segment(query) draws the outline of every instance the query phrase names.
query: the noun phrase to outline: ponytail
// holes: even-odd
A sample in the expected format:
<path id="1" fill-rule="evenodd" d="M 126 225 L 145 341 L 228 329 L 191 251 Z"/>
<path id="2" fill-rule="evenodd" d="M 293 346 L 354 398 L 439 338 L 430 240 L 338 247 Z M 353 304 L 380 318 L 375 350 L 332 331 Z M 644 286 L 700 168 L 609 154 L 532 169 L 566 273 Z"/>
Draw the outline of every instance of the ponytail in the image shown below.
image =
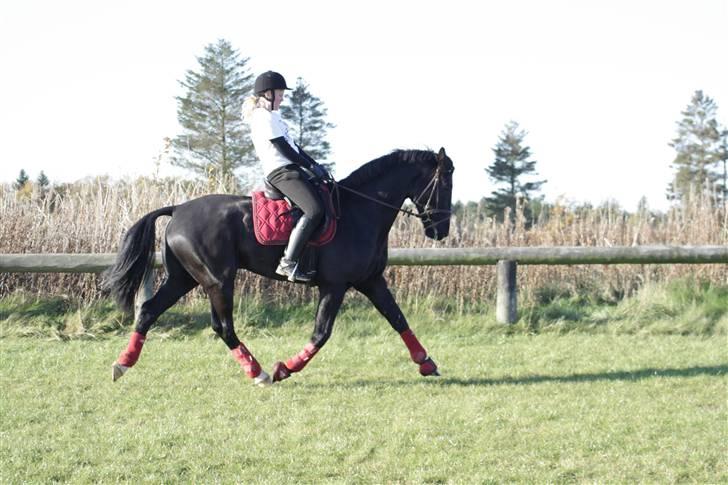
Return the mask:
<path id="1" fill-rule="evenodd" d="M 272 102 L 267 99 L 264 96 L 252 95 L 245 99 L 242 107 L 242 111 L 243 119 L 247 121 L 250 117 L 255 109 L 262 108 L 271 111 L 272 107 Z"/>

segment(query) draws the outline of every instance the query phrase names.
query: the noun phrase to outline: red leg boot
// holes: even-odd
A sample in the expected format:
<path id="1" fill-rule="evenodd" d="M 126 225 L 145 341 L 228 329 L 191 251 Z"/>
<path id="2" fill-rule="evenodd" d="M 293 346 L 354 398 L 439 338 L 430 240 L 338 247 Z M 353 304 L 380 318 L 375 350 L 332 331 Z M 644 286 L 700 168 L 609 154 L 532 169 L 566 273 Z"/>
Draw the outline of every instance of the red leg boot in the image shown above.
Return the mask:
<path id="1" fill-rule="evenodd" d="M 140 333 L 135 331 L 131 336 L 127 348 L 120 354 L 118 359 L 112 366 L 112 380 L 115 381 L 122 377 L 127 370 L 133 366 L 138 360 L 145 341 L 145 336 Z"/>
<path id="2" fill-rule="evenodd" d="M 289 377 L 292 373 L 301 371 L 319 350 L 320 349 L 311 343 L 308 343 L 301 352 L 292 358 L 288 359 L 286 363 L 278 362 L 274 365 L 273 372 L 273 382 L 281 381 Z"/>
<path id="3" fill-rule="evenodd" d="M 411 329 L 407 329 L 400 334 L 400 335 L 408 349 L 412 360 L 419 365 L 420 374 L 424 376 L 439 376 L 438 368 L 434 361 L 428 356 L 426 350 L 424 349 Z"/>
<path id="4" fill-rule="evenodd" d="M 248 350 L 242 342 L 237 348 L 231 350 L 233 357 L 238 361 L 248 377 L 252 379 L 256 385 L 264 386 L 271 383 L 270 376 L 264 372 L 255 358 Z"/>

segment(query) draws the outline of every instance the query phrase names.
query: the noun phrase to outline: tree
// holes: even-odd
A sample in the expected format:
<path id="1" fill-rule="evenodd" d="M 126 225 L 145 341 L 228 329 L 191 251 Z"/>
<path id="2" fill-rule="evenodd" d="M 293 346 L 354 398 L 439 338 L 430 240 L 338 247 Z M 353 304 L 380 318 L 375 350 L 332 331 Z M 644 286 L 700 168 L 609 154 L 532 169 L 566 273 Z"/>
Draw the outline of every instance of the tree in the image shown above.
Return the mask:
<path id="1" fill-rule="evenodd" d="M 37 187 L 40 197 L 44 199 L 47 194 L 50 183 L 48 178 L 42 170 L 36 180 Z"/>
<path id="2" fill-rule="evenodd" d="M 29 177 L 25 171 L 24 169 L 21 169 L 18 177 L 13 185 L 15 189 L 15 190 L 20 191 L 25 188 L 29 181 Z"/>
<path id="3" fill-rule="evenodd" d="M 287 103 L 281 107 L 281 116 L 289 122 L 294 140 L 309 155 L 326 166 L 329 171 L 333 170 L 334 163 L 324 163 L 330 152 L 330 145 L 326 138 L 327 130 L 336 126 L 326 121 L 327 111 L 321 99 L 311 94 L 308 86 L 299 76 L 295 88 L 287 97 Z"/>
<path id="4" fill-rule="evenodd" d="M 721 139 L 718 154 L 718 164 L 719 168 L 718 170 L 719 182 L 717 185 L 717 190 L 721 197 L 723 204 L 728 204 L 728 129 L 722 129 L 720 137 Z"/>
<path id="5" fill-rule="evenodd" d="M 41 190 L 45 190 L 50 184 L 50 182 L 46 175 L 45 175 L 44 171 L 41 171 L 37 179 L 37 183 L 39 187 Z"/>
<path id="6" fill-rule="evenodd" d="M 505 208 L 510 208 L 510 219 L 514 220 L 518 200 L 523 199 L 523 205 L 526 218 L 529 223 L 532 219 L 530 204 L 531 194 L 538 191 L 547 180 L 528 182 L 522 182 L 522 177 L 537 175 L 535 167 L 536 161 L 530 160 L 531 156 L 530 147 L 524 145 L 524 139 L 527 132 L 519 129 L 519 123 L 512 121 L 505 126 L 493 151 L 495 155 L 495 161 L 485 170 L 494 182 L 502 187 L 492 192 L 490 197 L 486 197 L 486 209 L 490 215 L 494 216 L 499 220 L 503 220 Z"/>
<path id="7" fill-rule="evenodd" d="M 682 113 L 683 117 L 678 123 L 677 135 L 669 145 L 675 149 L 677 154 L 672 163 L 675 173 L 673 181 L 668 185 L 667 194 L 668 199 L 685 201 L 693 192 L 704 196 L 705 190 L 711 190 L 719 180 L 717 166 L 720 160 L 720 140 L 721 136 L 717 120 L 717 106 L 713 99 L 704 95 L 702 91 L 698 90 L 694 94 L 690 103 Z"/>
<path id="8" fill-rule="evenodd" d="M 252 77 L 247 66 L 249 58 L 242 58 L 227 40 L 221 39 L 205 48 L 203 56 L 197 58 L 200 68 L 196 71 L 188 70 L 181 84 L 186 90 L 186 95 L 175 98 L 178 102 L 177 117 L 185 132 L 174 139 L 172 143 L 176 154 L 171 160 L 172 164 L 190 170 L 216 184 L 231 189 L 236 182 L 234 171 L 240 167 L 253 165 L 256 161 L 247 125 L 243 123 L 241 109 L 244 98 L 252 91 Z"/>

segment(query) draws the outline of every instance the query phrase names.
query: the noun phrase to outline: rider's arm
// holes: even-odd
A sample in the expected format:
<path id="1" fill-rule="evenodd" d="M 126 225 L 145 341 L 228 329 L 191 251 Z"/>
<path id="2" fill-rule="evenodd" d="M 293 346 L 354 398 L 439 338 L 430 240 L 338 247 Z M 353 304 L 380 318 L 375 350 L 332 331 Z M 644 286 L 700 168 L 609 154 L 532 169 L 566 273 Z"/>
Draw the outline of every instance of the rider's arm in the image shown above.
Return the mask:
<path id="1" fill-rule="evenodd" d="M 318 165 L 318 163 L 299 146 L 301 145 L 296 144 L 296 146 L 299 150 L 299 154 L 304 158 L 312 165 Z"/>
<path id="2" fill-rule="evenodd" d="M 310 171 L 315 176 L 321 179 L 326 179 L 328 176 L 324 168 L 301 150 L 297 153 L 286 140 L 284 137 L 278 137 L 270 141 L 279 151 L 282 155 L 292 162 L 304 167 Z"/>
<path id="3" fill-rule="evenodd" d="M 309 160 L 298 152 L 297 153 L 286 140 L 283 136 L 270 140 L 282 155 L 293 163 L 300 165 L 304 167 L 309 168 L 312 166 Z"/>
<path id="4" fill-rule="evenodd" d="M 300 145 L 296 144 L 302 157 L 307 159 L 311 165 L 313 173 L 317 176 L 322 179 L 330 179 L 331 175 L 325 167 L 314 160 L 311 156 L 306 153 Z"/>

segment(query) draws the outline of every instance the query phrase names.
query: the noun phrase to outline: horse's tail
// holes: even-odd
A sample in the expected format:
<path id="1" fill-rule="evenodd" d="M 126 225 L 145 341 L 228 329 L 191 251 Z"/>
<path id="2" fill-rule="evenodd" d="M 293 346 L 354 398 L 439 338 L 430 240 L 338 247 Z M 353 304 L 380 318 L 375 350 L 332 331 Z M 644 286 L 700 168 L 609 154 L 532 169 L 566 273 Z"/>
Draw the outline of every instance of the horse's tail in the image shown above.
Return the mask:
<path id="1" fill-rule="evenodd" d="M 154 258 L 155 236 L 155 221 L 160 216 L 171 216 L 176 206 L 169 206 L 150 212 L 135 223 L 125 234 L 115 264 L 106 270 L 102 276 L 102 288 L 106 291 L 110 292 L 122 310 L 129 312 L 133 306 L 135 296 L 148 269 L 152 266 Z"/>

